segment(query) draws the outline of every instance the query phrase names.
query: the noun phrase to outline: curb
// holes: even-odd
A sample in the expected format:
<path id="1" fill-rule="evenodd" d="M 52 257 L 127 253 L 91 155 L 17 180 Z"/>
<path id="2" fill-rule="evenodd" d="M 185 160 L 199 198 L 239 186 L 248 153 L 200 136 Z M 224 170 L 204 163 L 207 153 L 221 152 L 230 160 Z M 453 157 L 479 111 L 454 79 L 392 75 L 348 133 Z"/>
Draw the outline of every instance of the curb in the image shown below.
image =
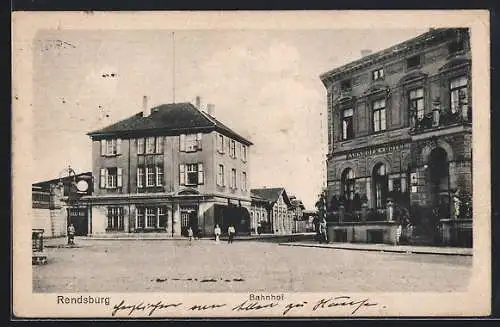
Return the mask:
<path id="1" fill-rule="evenodd" d="M 317 248 L 330 249 L 347 250 L 354 251 L 380 252 L 394 253 L 413 254 L 441 255 L 452 256 L 473 256 L 473 253 L 461 253 L 437 252 L 421 250 L 409 250 L 387 249 L 361 248 L 344 247 L 336 246 L 326 246 L 311 244 L 312 245 L 301 244 L 283 243 L 279 243 L 280 246 L 305 247 Z"/>

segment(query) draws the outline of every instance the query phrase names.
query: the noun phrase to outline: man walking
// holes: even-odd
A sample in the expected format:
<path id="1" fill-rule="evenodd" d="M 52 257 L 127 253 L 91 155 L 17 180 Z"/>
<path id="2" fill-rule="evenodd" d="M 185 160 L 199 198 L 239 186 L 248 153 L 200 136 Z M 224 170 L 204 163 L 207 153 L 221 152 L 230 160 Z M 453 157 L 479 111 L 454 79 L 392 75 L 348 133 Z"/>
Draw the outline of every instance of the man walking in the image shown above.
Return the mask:
<path id="1" fill-rule="evenodd" d="M 235 233 L 235 229 L 233 225 L 231 225 L 233 224 L 229 225 L 228 230 L 228 244 L 229 244 L 233 243 L 233 238 Z"/>
<path id="2" fill-rule="evenodd" d="M 219 243 L 220 233 L 221 235 L 221 230 L 218 224 L 217 223 L 214 229 L 215 239 L 216 244 L 217 243 Z"/>

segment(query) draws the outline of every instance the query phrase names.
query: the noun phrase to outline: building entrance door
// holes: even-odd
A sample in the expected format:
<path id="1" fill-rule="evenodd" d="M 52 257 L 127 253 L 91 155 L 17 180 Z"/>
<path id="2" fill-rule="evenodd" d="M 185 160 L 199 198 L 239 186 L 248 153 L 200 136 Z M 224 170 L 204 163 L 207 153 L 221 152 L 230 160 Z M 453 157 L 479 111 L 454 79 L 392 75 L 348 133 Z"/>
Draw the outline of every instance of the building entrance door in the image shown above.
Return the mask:
<path id="1" fill-rule="evenodd" d="M 438 147 L 431 151 L 429 158 L 429 189 L 431 204 L 434 212 L 440 219 L 449 218 L 450 214 L 450 202 L 449 169 L 449 164 L 447 154 L 444 149 Z"/>
<path id="2" fill-rule="evenodd" d="M 68 226 L 72 223 L 75 228 L 75 235 L 78 236 L 87 236 L 88 234 L 88 209 L 86 208 L 69 208 L 68 211 Z"/>
<path id="3" fill-rule="evenodd" d="M 198 220 L 197 209 L 194 207 L 181 207 L 181 234 L 185 236 L 189 235 L 188 234 L 187 231 L 190 226 L 194 232 L 192 233 L 196 233 L 198 226 Z"/>

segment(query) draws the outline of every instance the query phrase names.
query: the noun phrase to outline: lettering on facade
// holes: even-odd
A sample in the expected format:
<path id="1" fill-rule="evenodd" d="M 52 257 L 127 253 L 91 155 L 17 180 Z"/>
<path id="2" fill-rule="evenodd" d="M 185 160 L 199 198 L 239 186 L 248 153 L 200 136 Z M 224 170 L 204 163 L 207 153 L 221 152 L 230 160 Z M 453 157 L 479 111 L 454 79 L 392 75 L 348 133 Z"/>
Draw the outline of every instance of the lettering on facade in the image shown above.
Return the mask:
<path id="1" fill-rule="evenodd" d="M 395 151 L 401 150 L 404 148 L 404 144 L 396 144 L 394 145 L 389 145 L 380 147 L 372 148 L 367 148 L 365 149 L 348 152 L 346 155 L 346 159 L 350 159 L 364 157 L 372 155 L 387 153 Z"/>

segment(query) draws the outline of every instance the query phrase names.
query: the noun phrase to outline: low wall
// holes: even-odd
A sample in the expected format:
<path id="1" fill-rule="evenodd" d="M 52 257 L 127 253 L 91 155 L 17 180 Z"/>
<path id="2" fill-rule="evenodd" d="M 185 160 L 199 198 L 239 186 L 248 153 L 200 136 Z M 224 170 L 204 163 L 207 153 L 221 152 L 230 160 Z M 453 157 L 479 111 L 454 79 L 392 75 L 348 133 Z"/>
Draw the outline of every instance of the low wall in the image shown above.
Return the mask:
<path id="1" fill-rule="evenodd" d="M 472 219 L 444 219 L 440 220 L 441 226 L 442 240 L 443 244 L 447 245 L 451 245 L 467 247 L 472 247 L 472 241 L 473 237 L 472 232 Z"/>
<path id="2" fill-rule="evenodd" d="M 396 240 L 398 223 L 393 221 L 375 221 L 371 222 L 354 222 L 332 223 L 328 223 L 327 232 L 328 230 L 328 238 L 329 242 L 342 242 L 377 243 L 396 244 Z"/>

